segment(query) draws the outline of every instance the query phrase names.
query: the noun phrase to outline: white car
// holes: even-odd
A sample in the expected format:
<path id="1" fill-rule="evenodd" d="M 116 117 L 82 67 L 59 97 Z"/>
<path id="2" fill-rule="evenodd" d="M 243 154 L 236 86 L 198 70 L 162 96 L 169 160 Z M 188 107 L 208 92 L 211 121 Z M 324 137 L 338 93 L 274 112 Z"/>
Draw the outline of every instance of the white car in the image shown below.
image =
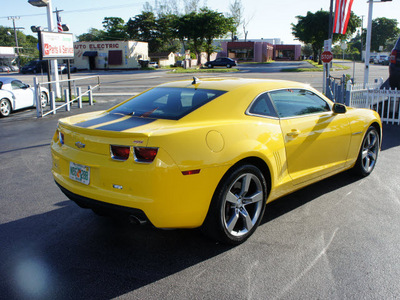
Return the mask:
<path id="1" fill-rule="evenodd" d="M 6 117 L 13 111 L 20 109 L 36 106 L 36 100 L 34 88 L 29 85 L 24 83 L 17 79 L 8 77 L 0 77 L 0 117 Z M 45 88 L 41 87 L 41 104 L 43 108 L 48 104 L 49 96 L 49 91 Z"/>
<path id="2" fill-rule="evenodd" d="M 148 67 L 151 68 L 158 68 L 159 66 L 157 62 L 149 62 L 149 63 Z"/>

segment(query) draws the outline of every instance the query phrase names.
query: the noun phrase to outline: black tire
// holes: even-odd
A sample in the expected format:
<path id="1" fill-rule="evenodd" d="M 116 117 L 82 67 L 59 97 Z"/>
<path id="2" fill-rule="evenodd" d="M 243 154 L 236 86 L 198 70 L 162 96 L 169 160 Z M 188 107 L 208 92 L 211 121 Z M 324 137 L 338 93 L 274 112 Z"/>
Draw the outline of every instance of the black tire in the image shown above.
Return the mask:
<path id="1" fill-rule="evenodd" d="M 232 66 L 229 64 L 226 65 L 227 68 L 231 68 Z"/>
<path id="2" fill-rule="evenodd" d="M 209 68 L 213 68 L 213 65 L 212 64 L 208 64 L 207 67 Z"/>
<path id="3" fill-rule="evenodd" d="M 5 98 L 4 98 L 0 100 L 0 116 L 3 117 L 8 117 L 12 110 L 11 104 L 9 100 Z"/>
<path id="4" fill-rule="evenodd" d="M 202 231 L 208 236 L 220 242 L 234 245 L 238 245 L 248 239 L 254 232 L 258 226 L 262 218 L 264 213 L 267 194 L 267 185 L 264 176 L 258 168 L 252 165 L 241 165 L 229 171 L 222 179 L 215 192 L 206 218 L 202 226 Z"/>
<path id="5" fill-rule="evenodd" d="M 379 134 L 375 127 L 370 126 L 367 131 L 365 135 L 361 145 L 359 154 L 355 165 L 353 169 L 356 174 L 365 177 L 371 174 L 376 164 L 378 157 L 380 146 L 380 139 Z"/>
<path id="6" fill-rule="evenodd" d="M 395 80 L 397 79 L 393 77 L 395 76 L 390 76 L 389 79 L 389 84 L 392 89 L 398 88 L 399 90 L 400 88 L 400 79 Z"/>

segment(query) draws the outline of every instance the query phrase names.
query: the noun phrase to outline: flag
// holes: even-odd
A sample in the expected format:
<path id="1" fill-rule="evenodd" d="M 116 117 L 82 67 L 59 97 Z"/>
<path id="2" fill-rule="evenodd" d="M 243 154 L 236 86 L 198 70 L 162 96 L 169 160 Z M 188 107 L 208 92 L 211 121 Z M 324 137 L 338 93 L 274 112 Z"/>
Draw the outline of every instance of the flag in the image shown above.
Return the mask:
<path id="1" fill-rule="evenodd" d="M 57 19 L 57 24 L 58 32 L 63 32 L 63 28 L 61 22 L 61 18 L 58 12 L 57 13 L 56 15 Z"/>
<path id="2" fill-rule="evenodd" d="M 334 22 L 333 33 L 345 34 L 347 29 L 348 22 L 351 14 L 351 8 L 353 1 L 354 0 L 336 0 L 335 11 L 335 17 Z"/>

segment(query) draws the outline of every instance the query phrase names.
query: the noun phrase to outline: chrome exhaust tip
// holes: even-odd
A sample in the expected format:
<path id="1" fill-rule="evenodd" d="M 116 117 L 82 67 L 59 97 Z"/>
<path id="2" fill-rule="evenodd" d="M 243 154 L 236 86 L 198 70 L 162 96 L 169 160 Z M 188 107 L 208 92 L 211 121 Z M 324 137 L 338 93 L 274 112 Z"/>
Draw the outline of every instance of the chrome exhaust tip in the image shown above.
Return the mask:
<path id="1" fill-rule="evenodd" d="M 129 220 L 130 224 L 143 226 L 143 225 L 147 224 L 147 220 L 139 218 L 138 216 L 133 215 L 129 215 Z"/>

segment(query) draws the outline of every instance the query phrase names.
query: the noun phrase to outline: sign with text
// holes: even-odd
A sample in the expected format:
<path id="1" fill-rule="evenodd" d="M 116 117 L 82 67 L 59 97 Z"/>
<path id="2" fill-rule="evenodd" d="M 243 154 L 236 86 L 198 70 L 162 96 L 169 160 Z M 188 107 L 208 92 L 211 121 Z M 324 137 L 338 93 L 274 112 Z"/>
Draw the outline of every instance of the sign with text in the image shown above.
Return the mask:
<path id="1" fill-rule="evenodd" d="M 73 33 L 43 32 L 41 32 L 42 49 L 43 53 L 43 59 L 48 59 L 69 58 L 71 59 L 74 58 Z"/>
<path id="2" fill-rule="evenodd" d="M 329 51 L 324 51 L 321 55 L 321 60 L 325 63 L 329 63 L 331 62 L 333 58 L 333 54 Z"/>

